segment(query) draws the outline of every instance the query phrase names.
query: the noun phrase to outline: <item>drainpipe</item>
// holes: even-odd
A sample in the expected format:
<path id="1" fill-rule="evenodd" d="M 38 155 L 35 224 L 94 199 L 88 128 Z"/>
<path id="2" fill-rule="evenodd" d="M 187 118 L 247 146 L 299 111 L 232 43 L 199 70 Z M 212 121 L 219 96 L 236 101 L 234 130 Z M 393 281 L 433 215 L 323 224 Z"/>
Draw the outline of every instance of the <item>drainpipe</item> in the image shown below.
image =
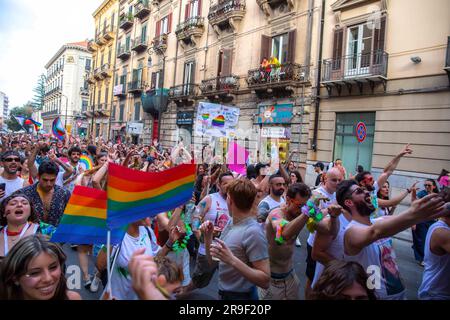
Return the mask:
<path id="1" fill-rule="evenodd" d="M 176 43 L 175 60 L 173 81 L 173 85 L 171 86 L 175 86 L 176 84 L 177 63 L 178 61 L 178 52 L 179 44 L 177 39 Z M 178 24 L 176 25 L 179 25 L 181 21 L 182 5 L 182 0 L 180 0 L 179 3 L 179 11 Z M 176 27 L 173 29 L 176 30 Z"/>
<path id="2" fill-rule="evenodd" d="M 325 0 L 322 0 L 321 13 L 320 29 L 319 48 L 318 70 L 316 80 L 316 86 L 315 107 L 314 128 L 312 146 L 313 151 L 316 152 L 317 150 L 318 126 L 319 122 L 320 100 L 320 85 L 322 66 L 322 62 L 323 40 L 324 22 L 325 4 Z"/>
<path id="3" fill-rule="evenodd" d="M 314 0 L 309 0 L 308 5 L 308 12 L 307 27 L 306 48 L 306 53 L 304 65 L 306 67 L 305 74 L 309 76 L 311 61 L 311 57 L 312 37 L 313 13 L 313 10 Z"/>
<path id="4" fill-rule="evenodd" d="M 116 46 L 113 48 L 114 60 L 113 70 L 112 81 L 112 89 L 113 89 L 111 93 L 111 103 L 110 114 L 109 119 L 107 136 L 107 140 L 109 140 L 111 136 L 111 125 L 113 109 L 114 99 L 114 82 L 116 74 L 116 69 L 117 57 L 116 57 L 118 49 L 118 45 L 120 45 L 118 41 L 119 27 L 119 19 L 118 19 L 117 23 L 117 27 L 115 39 Z M 119 18 L 120 11 L 120 1 L 119 4 L 119 8 L 117 14 L 117 18 Z"/>
<path id="5" fill-rule="evenodd" d="M 204 49 L 205 55 L 203 67 L 203 80 L 207 79 L 206 78 L 206 69 L 207 55 L 209 42 L 209 38 L 210 24 L 208 19 L 208 21 L 207 34 L 205 47 Z M 210 0 L 210 9 L 212 6 L 212 0 Z"/>

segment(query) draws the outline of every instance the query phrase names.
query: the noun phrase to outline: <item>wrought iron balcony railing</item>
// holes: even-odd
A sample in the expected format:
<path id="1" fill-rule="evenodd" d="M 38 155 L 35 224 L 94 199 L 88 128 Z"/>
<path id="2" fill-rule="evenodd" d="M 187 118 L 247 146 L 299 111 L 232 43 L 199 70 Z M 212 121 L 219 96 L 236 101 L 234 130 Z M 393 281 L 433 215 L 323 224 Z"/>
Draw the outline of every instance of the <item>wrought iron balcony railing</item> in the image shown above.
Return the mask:
<path id="1" fill-rule="evenodd" d="M 219 3 L 211 7 L 210 8 L 208 16 L 208 20 L 211 21 L 218 20 L 216 19 L 221 19 L 222 17 L 226 18 L 227 14 L 228 14 L 235 11 L 245 11 L 246 5 L 245 6 L 245 1 L 235 0 L 226 0 L 224 1 Z"/>
<path id="2" fill-rule="evenodd" d="M 148 46 L 147 41 L 148 43 L 148 39 L 147 37 L 139 36 L 140 37 L 136 37 L 132 42 L 132 50 L 137 52 L 141 52 L 147 49 Z"/>
<path id="3" fill-rule="evenodd" d="M 150 10 L 150 5 L 148 0 L 138 0 L 138 1 L 135 5 L 135 12 L 134 16 L 137 18 L 142 19 L 146 17 L 146 16 L 150 14 L 151 8 Z"/>
<path id="4" fill-rule="evenodd" d="M 142 80 L 137 80 L 129 82 L 128 83 L 128 92 L 135 93 L 140 92 L 142 91 L 144 86 Z"/>
<path id="5" fill-rule="evenodd" d="M 130 48 L 124 45 L 119 45 L 118 49 L 117 56 L 119 59 L 125 60 L 129 58 L 131 54 Z"/>
<path id="6" fill-rule="evenodd" d="M 111 26 L 108 25 L 103 28 L 102 35 L 104 39 L 104 40 L 108 41 L 112 39 L 113 39 L 114 35 L 114 31 L 112 27 L 114 26 Z"/>
<path id="7" fill-rule="evenodd" d="M 122 30 L 126 30 L 129 28 L 133 25 L 133 15 L 130 13 L 126 13 L 128 14 L 122 14 L 119 19 L 119 28 L 124 29 Z"/>
<path id="8" fill-rule="evenodd" d="M 196 17 L 194 17 L 190 18 L 183 22 L 178 25 L 175 32 L 177 35 L 192 28 L 204 27 L 204 18 L 199 16 Z"/>
<path id="9" fill-rule="evenodd" d="M 114 96 L 120 96 L 118 97 L 125 96 L 127 93 L 127 87 L 126 83 L 121 83 L 123 84 L 119 84 L 115 86 L 114 85 L 113 92 Z"/>
<path id="10" fill-rule="evenodd" d="M 168 38 L 167 34 L 162 34 L 162 35 L 155 37 L 152 42 L 152 47 L 155 52 L 159 54 L 163 54 L 167 48 Z"/>
<path id="11" fill-rule="evenodd" d="M 249 70 L 248 73 L 247 82 L 249 87 L 259 86 L 264 85 L 275 85 L 282 84 L 286 82 L 307 82 L 308 78 L 306 74 L 306 68 L 300 64 L 290 63 L 285 63 L 278 66 L 272 65 L 266 69 L 261 67 Z"/>
<path id="12" fill-rule="evenodd" d="M 169 98 L 174 99 L 178 99 L 191 97 L 196 96 L 199 94 L 199 85 L 197 84 L 181 84 L 183 85 L 178 85 L 170 88 L 169 91 Z"/>
<path id="13" fill-rule="evenodd" d="M 104 63 L 101 68 L 101 75 L 104 77 L 110 77 L 111 75 L 111 68 L 109 63 Z"/>
<path id="14" fill-rule="evenodd" d="M 239 89 L 239 77 L 233 75 L 228 76 L 224 76 L 203 80 L 200 86 L 200 90 L 201 90 L 203 94 L 207 94 L 219 92 L 229 92 L 234 91 Z"/>

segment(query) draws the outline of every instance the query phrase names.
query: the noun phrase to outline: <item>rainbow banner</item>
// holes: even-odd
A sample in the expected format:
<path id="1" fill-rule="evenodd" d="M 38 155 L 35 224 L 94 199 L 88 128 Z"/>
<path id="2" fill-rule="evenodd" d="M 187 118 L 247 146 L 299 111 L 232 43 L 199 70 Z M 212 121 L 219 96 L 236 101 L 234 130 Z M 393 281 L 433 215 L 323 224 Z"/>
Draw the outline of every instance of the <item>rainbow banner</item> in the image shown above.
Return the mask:
<path id="1" fill-rule="evenodd" d="M 93 167 L 93 163 L 90 157 L 86 155 L 81 155 L 79 161 L 84 168 L 84 170 L 91 170 Z"/>
<path id="2" fill-rule="evenodd" d="M 53 135 L 57 138 L 62 141 L 64 140 L 65 132 L 64 126 L 63 126 L 59 117 L 56 117 L 52 124 L 52 129 Z"/>
<path id="3" fill-rule="evenodd" d="M 56 230 L 51 239 L 52 242 L 67 242 L 73 244 L 107 244 L 107 232 L 108 230 L 106 221 L 107 215 L 107 194 L 105 191 L 81 186 L 75 186 L 73 193 L 65 209 L 64 214 Z M 123 227 L 122 229 L 116 229 L 111 231 L 111 244 L 117 244 L 121 242 L 126 231 Z"/>
<path id="4" fill-rule="evenodd" d="M 109 163 L 107 191 L 108 201 L 107 210 L 108 212 L 107 223 L 110 228 L 116 228 L 136 221 L 148 217 L 153 217 L 160 213 L 168 211 L 187 203 L 192 197 L 193 189 L 195 178 L 195 164 L 183 164 L 161 172 L 144 172 L 130 169 L 113 163 Z"/>
<path id="5" fill-rule="evenodd" d="M 29 118 L 24 121 L 24 124 L 29 125 L 34 125 L 36 132 L 40 130 L 42 126 L 42 124 L 36 121 L 31 118 Z"/>

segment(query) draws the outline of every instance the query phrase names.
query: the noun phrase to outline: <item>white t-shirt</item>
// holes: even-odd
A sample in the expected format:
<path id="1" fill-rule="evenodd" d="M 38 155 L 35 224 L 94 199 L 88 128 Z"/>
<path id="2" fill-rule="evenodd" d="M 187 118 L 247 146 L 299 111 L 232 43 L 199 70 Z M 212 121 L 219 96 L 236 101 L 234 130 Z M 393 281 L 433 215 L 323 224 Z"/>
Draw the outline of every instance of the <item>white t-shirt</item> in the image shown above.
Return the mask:
<path id="1" fill-rule="evenodd" d="M 111 288 L 113 296 L 120 300 L 134 300 L 139 299 L 132 288 L 131 279 L 128 268 L 128 264 L 133 253 L 138 249 L 145 248 L 145 255 L 155 256 L 161 248 L 157 243 L 155 234 L 151 228 L 147 228 L 143 226 L 139 226 L 139 237 L 135 238 L 126 233 L 122 242 L 120 250 L 115 262 L 111 277 Z"/>
<path id="2" fill-rule="evenodd" d="M 319 206 L 320 209 L 323 210 L 327 208 L 329 206 L 335 203 L 336 203 L 336 193 L 331 194 L 327 192 L 323 185 L 312 192 L 313 197 L 317 198 L 318 197 L 325 197 L 329 199 L 329 201 L 323 201 L 325 200 L 320 201 Z M 310 234 L 307 240 L 307 243 L 312 247 L 314 243 L 315 233 L 314 231 L 314 233 L 310 233 Z"/>
<path id="3" fill-rule="evenodd" d="M 265 220 L 270 212 L 270 211 L 284 203 L 285 203 L 285 199 L 282 197 L 280 197 L 280 201 L 279 202 L 274 199 L 269 195 L 262 200 L 261 201 L 258 206 L 258 218 Z"/>
<path id="4" fill-rule="evenodd" d="M 433 224 L 432 224 L 428 231 L 425 242 L 424 259 L 425 266 L 422 283 L 418 291 L 418 297 L 422 300 L 450 300 L 450 254 L 445 254 L 441 256 L 435 255 L 430 249 L 430 243 L 433 232 L 440 227 L 450 231 L 450 227 L 444 221 L 439 221 Z"/>
<path id="5" fill-rule="evenodd" d="M 211 204 L 210 209 L 206 212 L 204 217 L 203 222 L 210 221 L 214 222 L 214 226 L 220 226 L 222 229 L 227 225 L 230 220 L 230 216 L 226 200 L 218 192 L 209 195 L 211 200 Z M 201 241 L 198 249 L 199 254 L 206 255 L 205 245 Z"/>
<path id="6" fill-rule="evenodd" d="M 16 191 L 23 188 L 24 180 L 23 178 L 17 177 L 15 179 L 11 180 L 6 179 L 2 176 L 0 174 L 0 183 L 5 183 L 5 194 L 3 198 L 0 198 L 0 201 L 7 197 Z"/>
<path id="7" fill-rule="evenodd" d="M 330 246 L 327 251 L 333 257 L 338 260 L 344 260 L 344 237 L 345 231 L 350 221 L 349 222 L 342 213 L 339 217 L 339 221 L 340 227 L 338 233 L 336 237 L 332 242 Z M 313 287 L 320 277 L 324 269 L 324 265 L 317 261 L 316 265 L 314 277 L 312 284 Z"/>
<path id="8" fill-rule="evenodd" d="M 404 300 L 405 298 L 406 291 L 400 276 L 399 270 L 396 262 L 394 250 L 392 244 L 392 238 L 383 238 L 363 248 L 357 255 L 349 256 L 344 253 L 344 260 L 358 262 L 366 271 L 370 277 L 368 282 L 373 284 L 377 298 L 383 300 Z M 354 220 L 349 223 L 344 234 L 353 228 L 366 228 L 370 227 Z M 383 217 L 378 219 L 384 219 Z"/>

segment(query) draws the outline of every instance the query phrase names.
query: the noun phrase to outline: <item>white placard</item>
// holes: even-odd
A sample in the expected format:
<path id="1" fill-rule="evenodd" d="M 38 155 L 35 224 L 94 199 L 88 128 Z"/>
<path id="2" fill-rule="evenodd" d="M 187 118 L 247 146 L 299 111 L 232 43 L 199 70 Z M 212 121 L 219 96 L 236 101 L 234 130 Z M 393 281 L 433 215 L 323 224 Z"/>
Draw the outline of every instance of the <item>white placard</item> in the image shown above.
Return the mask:
<path id="1" fill-rule="evenodd" d="M 143 123 L 132 122 L 127 124 L 127 132 L 130 134 L 138 134 L 138 135 L 142 134 L 143 130 Z"/>
<path id="2" fill-rule="evenodd" d="M 286 132 L 285 127 L 262 127 L 261 134 L 262 137 L 269 138 L 286 138 Z"/>

